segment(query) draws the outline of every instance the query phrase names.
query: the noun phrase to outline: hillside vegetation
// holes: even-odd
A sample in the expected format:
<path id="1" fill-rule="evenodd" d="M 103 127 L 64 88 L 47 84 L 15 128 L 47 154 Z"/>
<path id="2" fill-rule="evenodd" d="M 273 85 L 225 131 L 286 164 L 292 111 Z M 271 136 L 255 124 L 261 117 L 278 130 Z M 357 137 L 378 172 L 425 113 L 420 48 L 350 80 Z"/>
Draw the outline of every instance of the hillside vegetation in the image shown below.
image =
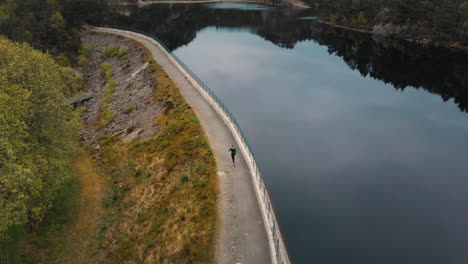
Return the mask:
<path id="1" fill-rule="evenodd" d="M 324 18 L 333 23 L 359 29 L 364 29 L 376 33 L 398 37 L 423 40 L 428 44 L 438 42 L 441 44 L 450 44 L 456 42 L 466 45 L 468 44 L 468 1 L 464 0 L 337 0 L 333 1 L 323 0 L 306 0 L 306 2 L 318 7 Z"/>
<path id="2" fill-rule="evenodd" d="M 151 59 L 146 49 L 139 43 L 111 35 L 86 33 L 82 54 L 88 61 L 85 72 L 87 91 L 93 98 L 80 113 L 83 119 L 83 129 L 81 133 L 83 152 L 74 148 L 79 130 L 77 115 L 65 102 L 65 95 L 73 94 L 73 79 L 68 79 L 70 70 L 56 65 L 50 57 L 32 49 L 25 44 L 14 44 L 5 40 L 0 43 L 11 51 L 5 55 L 12 61 L 30 56 L 31 60 L 25 65 L 9 62 L 7 69 L 20 69 L 16 74 L 11 70 L 2 71 L 2 76 L 23 76 L 32 80 L 16 80 L 21 84 L 31 84 L 34 88 L 21 90 L 16 86 L 1 86 L 0 119 L 5 130 L 1 130 L 2 148 L 0 154 L 1 192 L 7 194 L 2 201 L 2 250 L 0 254 L 0 263 L 75 263 L 212 263 L 214 258 L 214 242 L 217 218 L 217 190 L 215 161 L 198 119 L 161 66 Z M 27 132 L 42 131 L 51 137 L 30 133 L 40 140 L 21 138 L 22 127 Z M 35 111 L 25 112 L 27 102 L 31 98 L 42 103 Z M 34 62 L 36 56 L 48 62 L 43 65 Z M 29 129 L 21 120 L 29 120 L 35 129 Z M 35 74 L 29 75 L 22 70 L 23 66 Z M 51 79 L 44 78 L 46 65 Z M 8 141 L 10 148 L 3 148 L 5 137 Z M 45 159 L 44 164 L 30 159 Z M 12 103 L 17 108 L 6 109 Z M 47 92 L 52 93 L 51 100 Z M 45 107 L 49 111 L 41 111 Z"/>
<path id="3" fill-rule="evenodd" d="M 162 67 L 152 60 L 146 49 L 138 43 L 111 35 L 88 33 L 84 37 L 87 44 L 95 48 L 90 57 L 92 82 L 91 93 L 100 94 L 100 99 L 91 102 L 85 114 L 85 137 L 97 167 L 107 183 L 106 193 L 104 199 L 104 214 L 98 229 L 98 244 L 95 260 L 102 263 L 212 263 L 214 237 L 216 229 L 216 167 L 213 154 L 198 120 Z M 108 90 L 108 83 L 113 83 L 113 90 Z M 113 118 L 106 118 L 108 112 L 112 113 Z M 95 114 L 93 109 L 99 109 L 100 114 Z"/>
<path id="4" fill-rule="evenodd" d="M 98 24 L 102 22 L 105 16 L 111 9 L 108 5 L 108 0 L 0 0 L 0 33 L 6 36 L 13 41 L 20 41 L 27 42 L 32 46 L 37 49 L 51 53 L 58 59 L 60 64 L 66 66 L 73 65 L 76 59 L 76 56 L 81 46 L 80 41 L 80 27 L 84 24 Z"/>
<path id="5" fill-rule="evenodd" d="M 145 48 L 139 44 L 128 40 L 121 46 L 100 45 L 100 35 L 94 46 L 82 44 L 81 25 L 87 23 L 98 24 L 107 10 L 107 0 L 40 0 L 2 0 L 0 6 L 0 123 L 0 263 L 212 263 L 217 214 L 216 163 L 199 122 L 193 112 L 162 68 L 149 57 Z M 91 102 L 76 110 L 66 102 L 68 98 L 85 91 L 92 94 Z"/>
<path id="6" fill-rule="evenodd" d="M 73 151 L 79 131 L 78 115 L 65 102 L 65 98 L 80 89 L 80 80 L 70 75 L 71 69 L 59 67 L 51 57 L 33 49 L 26 44 L 16 44 L 4 39 L 0 39 L 0 110 L 0 242 L 2 249 L 6 248 L 6 243 L 15 238 L 15 230 L 25 227 L 33 231 L 43 219 L 56 200 L 61 198 L 66 187 L 72 180 L 68 164 L 68 157 Z"/>

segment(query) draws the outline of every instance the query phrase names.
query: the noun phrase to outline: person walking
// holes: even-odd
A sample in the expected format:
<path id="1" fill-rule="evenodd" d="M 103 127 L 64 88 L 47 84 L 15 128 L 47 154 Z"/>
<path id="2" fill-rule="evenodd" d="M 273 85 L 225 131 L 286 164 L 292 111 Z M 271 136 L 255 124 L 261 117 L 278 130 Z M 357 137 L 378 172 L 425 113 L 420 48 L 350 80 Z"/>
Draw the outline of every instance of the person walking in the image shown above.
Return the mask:
<path id="1" fill-rule="evenodd" d="M 235 166 L 235 158 L 237 151 L 235 147 L 234 146 L 233 144 L 230 149 L 228 151 L 232 152 L 231 153 L 231 156 L 233 164 L 234 168 Z"/>

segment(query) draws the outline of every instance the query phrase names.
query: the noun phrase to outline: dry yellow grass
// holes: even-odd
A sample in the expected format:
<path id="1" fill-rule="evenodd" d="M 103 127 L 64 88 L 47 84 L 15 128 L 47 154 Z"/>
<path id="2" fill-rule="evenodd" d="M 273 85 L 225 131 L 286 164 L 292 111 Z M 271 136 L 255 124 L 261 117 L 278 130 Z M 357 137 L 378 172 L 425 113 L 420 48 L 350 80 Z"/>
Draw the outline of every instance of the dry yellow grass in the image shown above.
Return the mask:
<path id="1" fill-rule="evenodd" d="M 150 59 L 157 83 L 154 94 L 154 100 L 164 102 L 165 112 L 155 122 L 159 125 L 160 131 L 152 140 L 143 142 L 136 139 L 129 143 L 125 143 L 118 137 L 104 136 L 99 139 L 102 147 L 96 158 L 103 175 L 107 175 L 109 184 L 105 203 L 107 218 L 102 221 L 99 234 L 100 246 L 100 254 L 105 263 L 212 263 L 214 252 L 213 247 L 216 224 L 216 201 L 217 197 L 215 161 L 200 124 L 196 117 L 162 67 Z"/>
<path id="2" fill-rule="evenodd" d="M 64 263 L 85 264 L 90 263 L 91 255 L 97 244 L 95 235 L 99 221 L 102 216 L 103 179 L 94 169 L 92 161 L 88 155 L 83 153 L 75 156 L 72 160 L 73 173 L 79 182 L 81 191 L 78 206 L 78 213 L 65 228 L 63 236 L 64 240 L 63 248 L 57 257 L 55 263 Z"/>
<path id="3" fill-rule="evenodd" d="M 65 200 L 63 209 L 53 211 L 46 221 L 31 237 L 25 244 L 22 251 L 22 263 L 62 263 L 85 264 L 92 262 L 92 252 L 96 248 L 97 242 L 95 234 L 97 230 L 97 226 L 102 215 L 102 178 L 95 171 L 89 156 L 81 151 L 79 151 L 70 158 L 70 165 L 74 176 L 80 185 L 74 183 L 71 187 L 74 193 Z"/>
<path id="4" fill-rule="evenodd" d="M 160 65 L 153 61 L 146 55 L 154 75 L 155 83 L 153 100 L 164 103 L 165 111 L 157 120 L 147 120 L 156 123 L 159 127 L 159 133 L 151 140 L 141 141 L 137 138 L 129 142 L 117 136 L 106 135 L 99 138 L 101 150 L 96 152 L 93 145 L 88 146 L 90 154 L 80 154 L 73 157 L 71 162 L 75 177 L 79 183 L 81 191 L 66 202 L 66 210 L 57 223 L 47 223 L 25 246 L 23 252 L 26 263 L 155 263 L 214 263 L 214 241 L 217 219 L 217 191 L 215 159 L 199 122 L 191 109 Z M 132 42 L 146 50 L 139 42 Z M 74 189 L 78 189 L 76 183 Z"/>

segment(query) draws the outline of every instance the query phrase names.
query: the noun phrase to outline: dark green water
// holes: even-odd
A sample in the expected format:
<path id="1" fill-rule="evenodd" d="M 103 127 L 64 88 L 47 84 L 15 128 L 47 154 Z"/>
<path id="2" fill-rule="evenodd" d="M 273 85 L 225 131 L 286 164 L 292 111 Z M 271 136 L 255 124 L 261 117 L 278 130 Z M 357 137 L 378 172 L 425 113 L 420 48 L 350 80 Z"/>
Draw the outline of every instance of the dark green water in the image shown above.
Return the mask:
<path id="1" fill-rule="evenodd" d="M 334 29 L 317 23 L 314 12 L 305 10 L 280 10 L 257 5 L 224 3 L 219 4 L 193 4 L 155 5 L 132 11 L 129 17 L 114 18 L 115 24 L 135 28 L 157 35 L 202 79 L 210 86 L 235 114 L 251 143 L 271 194 L 293 263 L 344 264 L 468 264 L 468 116 L 468 55 L 444 49 L 418 47 L 413 44 Z"/>

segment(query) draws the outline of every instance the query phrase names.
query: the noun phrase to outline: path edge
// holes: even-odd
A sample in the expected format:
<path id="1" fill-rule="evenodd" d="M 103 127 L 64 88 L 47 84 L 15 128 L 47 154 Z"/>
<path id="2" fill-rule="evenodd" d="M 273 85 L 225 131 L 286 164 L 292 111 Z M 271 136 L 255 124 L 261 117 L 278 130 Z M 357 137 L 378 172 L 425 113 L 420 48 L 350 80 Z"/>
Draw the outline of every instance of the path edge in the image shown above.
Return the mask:
<path id="1" fill-rule="evenodd" d="M 145 39 L 160 49 L 174 65 L 197 90 L 214 109 L 224 122 L 231 132 L 236 142 L 240 148 L 249 169 L 251 178 L 255 191 L 258 204 L 260 208 L 265 229 L 268 239 L 272 264 L 291 264 L 285 244 L 280 231 L 269 195 L 253 155 L 249 150 L 246 144 L 242 139 L 241 133 L 220 106 L 178 62 L 174 58 L 159 42 L 152 38 L 132 31 L 110 28 L 89 26 L 88 29 L 94 31 L 112 33 L 124 32 L 126 34 Z"/>

